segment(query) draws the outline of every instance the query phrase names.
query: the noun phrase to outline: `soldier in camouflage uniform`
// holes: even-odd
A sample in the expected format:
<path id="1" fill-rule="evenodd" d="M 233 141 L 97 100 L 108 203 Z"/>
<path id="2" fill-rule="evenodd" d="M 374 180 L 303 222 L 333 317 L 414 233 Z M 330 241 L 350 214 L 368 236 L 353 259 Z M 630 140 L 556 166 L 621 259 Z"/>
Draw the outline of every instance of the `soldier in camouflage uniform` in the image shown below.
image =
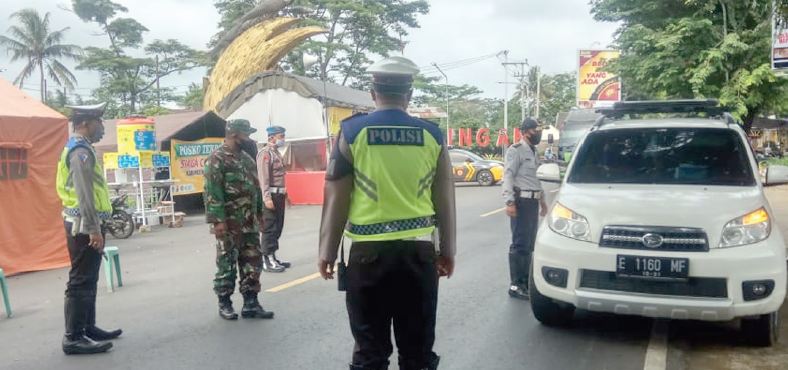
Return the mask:
<path id="1" fill-rule="evenodd" d="M 259 280 L 262 267 L 262 255 L 259 237 L 260 222 L 262 215 L 262 197 L 259 186 L 254 159 L 240 149 L 250 140 L 249 135 L 256 131 L 247 120 L 233 120 L 228 122 L 225 143 L 210 155 L 205 162 L 205 180 L 204 197 L 207 223 L 211 224 L 211 229 L 216 238 L 217 258 L 217 271 L 214 281 L 214 290 L 219 298 L 219 314 L 223 319 L 234 320 L 239 316 L 235 313 L 230 298 L 234 291 L 238 266 L 240 270 L 240 291 L 245 299 L 241 315 L 245 318 L 273 318 L 273 312 L 265 311 L 258 301 L 260 286 Z"/>

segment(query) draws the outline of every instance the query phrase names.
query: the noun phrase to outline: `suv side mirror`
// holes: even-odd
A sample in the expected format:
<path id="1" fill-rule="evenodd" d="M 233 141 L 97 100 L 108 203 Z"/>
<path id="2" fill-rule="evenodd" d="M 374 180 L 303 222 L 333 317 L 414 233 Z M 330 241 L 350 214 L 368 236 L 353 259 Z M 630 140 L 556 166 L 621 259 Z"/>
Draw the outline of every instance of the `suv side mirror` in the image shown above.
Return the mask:
<path id="1" fill-rule="evenodd" d="M 788 184 L 788 166 L 775 165 L 771 165 L 767 167 L 764 185 L 771 185 Z"/>
<path id="2" fill-rule="evenodd" d="M 542 181 L 549 182 L 561 182 L 561 177 L 559 165 L 555 163 L 548 163 L 540 166 L 537 170 L 537 178 Z"/>

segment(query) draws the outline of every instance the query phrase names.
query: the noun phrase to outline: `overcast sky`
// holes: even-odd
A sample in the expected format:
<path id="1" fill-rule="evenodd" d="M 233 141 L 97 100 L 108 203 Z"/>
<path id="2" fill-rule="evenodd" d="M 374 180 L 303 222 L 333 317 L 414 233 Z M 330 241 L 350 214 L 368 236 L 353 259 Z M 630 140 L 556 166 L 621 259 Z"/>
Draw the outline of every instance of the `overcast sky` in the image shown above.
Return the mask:
<path id="1" fill-rule="evenodd" d="M 419 65 L 426 66 L 434 62 L 441 64 L 495 53 L 508 49 L 510 61 L 527 60 L 530 65 L 539 65 L 545 73 L 575 72 L 578 48 L 605 48 L 611 43 L 616 24 L 594 22 L 589 12 L 588 0 L 429 0 L 431 7 L 429 14 L 419 17 L 421 28 L 412 30 L 404 54 Z M 126 16 L 136 19 L 150 30 L 145 35 L 145 41 L 174 38 L 192 47 L 202 49 L 217 29 L 218 15 L 210 0 L 114 0 L 130 9 Z M 0 33 L 5 34 L 10 24 L 9 15 L 22 8 L 31 7 L 51 14 L 52 30 L 70 26 L 64 41 L 82 46 L 106 46 L 108 42 L 95 25 L 82 22 L 76 15 L 62 9 L 70 7 L 70 0 L 0 0 Z M 504 79 L 505 72 L 498 59 L 492 58 L 475 64 L 446 71 L 451 84 L 470 84 L 481 88 L 487 97 L 503 97 L 505 85 L 497 83 Z M 182 93 L 191 82 L 200 82 L 205 71 L 200 69 L 162 79 L 162 86 L 174 87 Z M 77 71 L 73 68 L 78 80 L 77 93 L 86 97 L 98 84 L 98 73 L 90 71 Z M 21 62 L 11 63 L 5 49 L 0 52 L 0 77 L 12 81 L 24 66 Z M 25 91 L 38 98 L 38 77 L 36 73 L 25 85 Z"/>

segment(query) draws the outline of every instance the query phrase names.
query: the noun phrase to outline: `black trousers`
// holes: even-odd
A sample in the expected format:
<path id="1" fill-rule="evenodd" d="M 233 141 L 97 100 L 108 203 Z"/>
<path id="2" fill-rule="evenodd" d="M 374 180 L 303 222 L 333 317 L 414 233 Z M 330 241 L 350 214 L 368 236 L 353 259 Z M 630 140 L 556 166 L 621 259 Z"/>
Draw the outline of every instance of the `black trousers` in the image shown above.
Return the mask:
<path id="1" fill-rule="evenodd" d="M 359 369 L 387 369 L 393 349 L 390 338 L 392 323 L 399 354 L 400 369 L 423 369 L 437 363 L 437 356 L 432 350 L 435 339 L 435 331 L 438 287 L 438 275 L 435 263 L 436 255 L 433 243 L 418 241 L 359 242 L 352 245 L 348 261 L 346 301 L 352 333 L 355 339 L 352 366 Z"/>
<path id="2" fill-rule="evenodd" d="M 64 308 L 66 335 L 77 334 L 87 327 L 95 325 L 95 306 L 97 287 L 102 255 L 97 251 L 89 246 L 90 237 L 85 234 L 79 234 L 75 236 L 71 235 L 72 223 L 64 222 L 67 244 L 71 263 L 65 296 Z"/>
<path id="3" fill-rule="evenodd" d="M 264 208 L 263 213 L 262 250 L 265 256 L 271 255 L 279 249 L 279 239 L 282 233 L 284 224 L 286 201 L 286 195 L 282 194 L 271 194 L 274 210 Z"/>
<path id="4" fill-rule="evenodd" d="M 517 216 L 510 219 L 511 226 L 512 240 L 509 250 L 510 271 L 511 285 L 516 285 L 527 288 L 530 265 L 539 222 L 539 200 L 535 199 L 526 199 L 518 197 L 516 201 Z"/>
<path id="5" fill-rule="evenodd" d="M 89 246 L 90 239 L 88 235 L 82 233 L 72 237 L 71 230 L 72 224 L 69 222 L 64 222 L 64 226 L 66 233 L 67 244 L 71 262 L 71 268 L 69 272 L 69 279 L 67 283 L 67 288 L 65 292 L 66 297 L 93 297 L 95 300 L 100 269 L 102 254 Z"/>

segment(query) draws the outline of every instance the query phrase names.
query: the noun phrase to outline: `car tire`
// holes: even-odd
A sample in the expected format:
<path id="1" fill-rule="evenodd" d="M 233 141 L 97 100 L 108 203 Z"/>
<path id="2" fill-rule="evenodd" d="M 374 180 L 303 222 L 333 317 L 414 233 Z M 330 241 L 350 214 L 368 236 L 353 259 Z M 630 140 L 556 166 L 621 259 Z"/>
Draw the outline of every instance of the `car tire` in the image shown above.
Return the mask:
<path id="1" fill-rule="evenodd" d="M 761 347 L 769 347 L 777 343 L 779 339 L 779 327 L 780 325 L 779 312 L 773 312 L 773 313 L 761 315 L 753 319 L 741 319 L 741 326 L 742 334 L 749 344 Z"/>
<path id="2" fill-rule="evenodd" d="M 542 295 L 535 286 L 533 273 L 529 281 L 529 288 L 531 308 L 535 318 L 541 323 L 548 326 L 565 326 L 571 323 L 574 315 L 575 307 L 569 304 L 564 304 L 558 303 L 548 297 Z"/>
<path id="3" fill-rule="evenodd" d="M 484 186 L 491 186 L 495 184 L 495 180 L 493 175 L 492 174 L 489 170 L 482 170 L 477 174 L 476 178 L 479 185 Z"/>

